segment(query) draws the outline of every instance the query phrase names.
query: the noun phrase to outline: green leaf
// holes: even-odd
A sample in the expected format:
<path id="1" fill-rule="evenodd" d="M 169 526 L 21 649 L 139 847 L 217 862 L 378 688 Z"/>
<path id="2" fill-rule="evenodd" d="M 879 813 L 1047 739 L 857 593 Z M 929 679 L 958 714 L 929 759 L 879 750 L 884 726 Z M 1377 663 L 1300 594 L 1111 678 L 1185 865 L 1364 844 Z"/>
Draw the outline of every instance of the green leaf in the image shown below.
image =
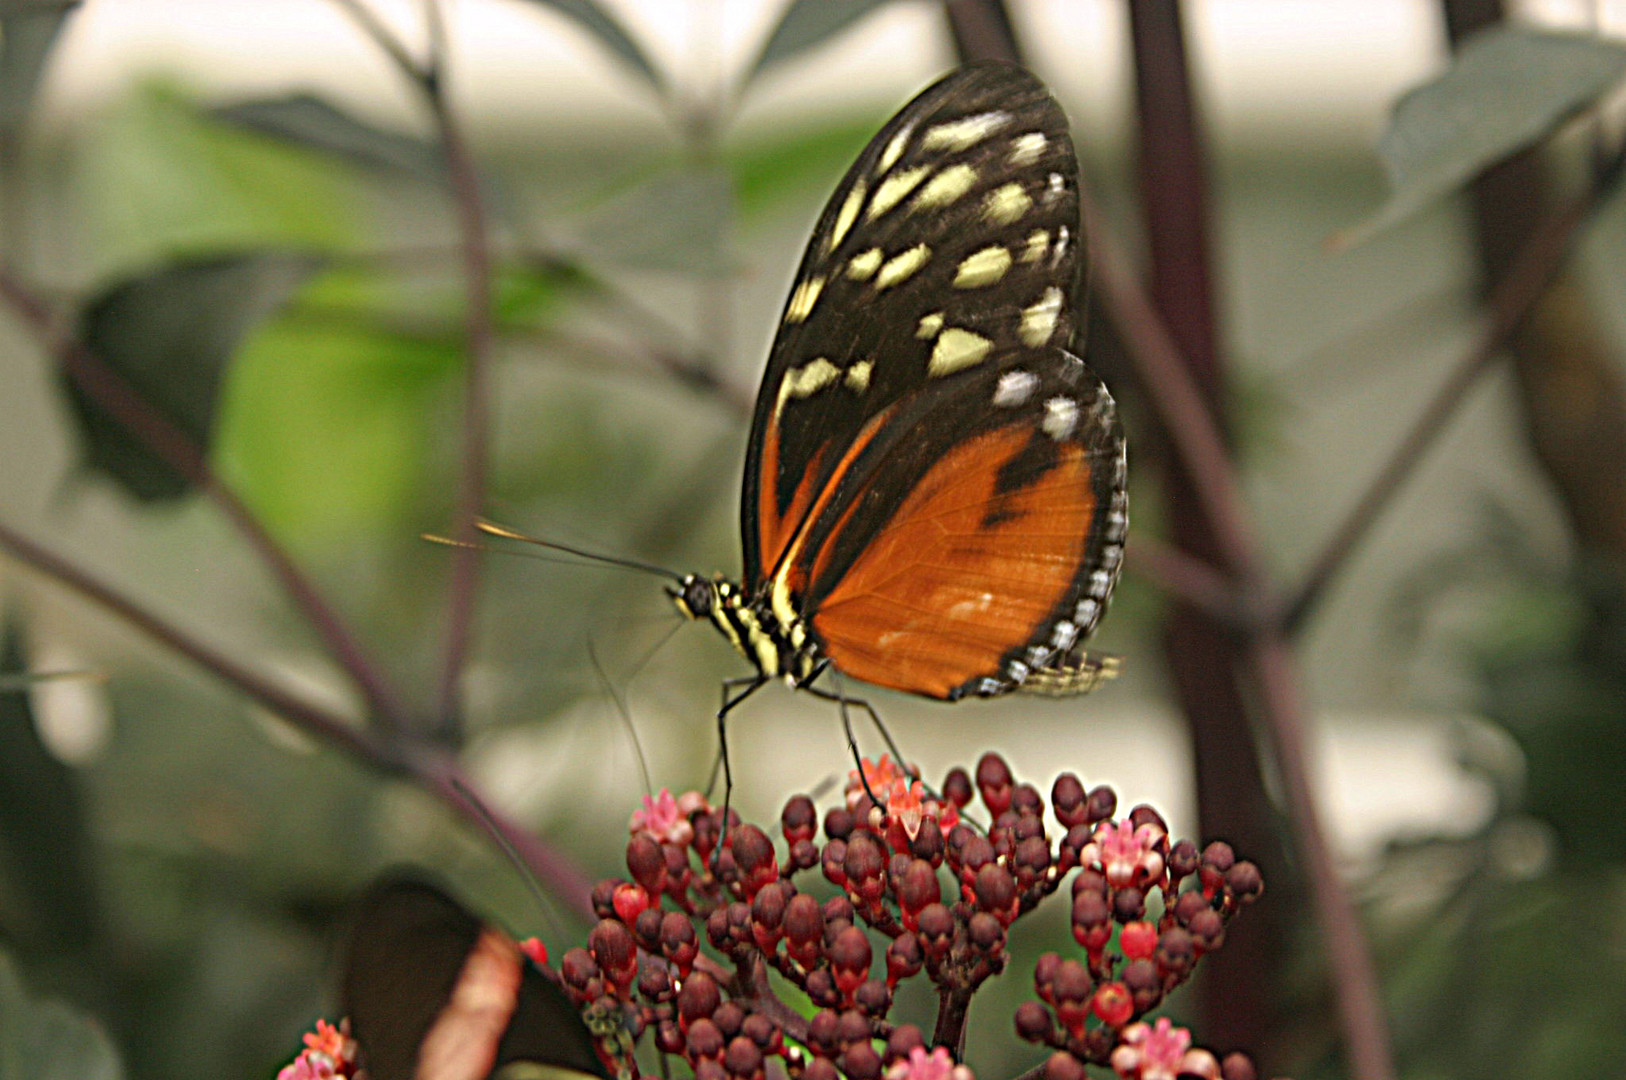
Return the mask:
<path id="1" fill-rule="evenodd" d="M 1339 247 L 1355 244 L 1468 182 L 1487 167 L 1543 139 L 1565 120 L 1592 105 L 1626 75 L 1626 46 L 1590 35 L 1542 31 L 1506 24 L 1475 35 L 1462 46 L 1444 75 L 1407 93 L 1398 102 L 1378 148 L 1391 184 L 1390 198 L 1371 218 L 1334 238 Z"/>
<path id="2" fill-rule="evenodd" d="M 182 91 L 162 83 L 147 83 L 101 117 L 75 149 L 79 163 L 74 204 L 84 210 L 85 248 L 93 260 L 92 277 L 118 277 L 178 254 L 254 249 L 353 250 L 362 239 L 370 181 L 361 171 L 333 156 L 212 119 Z"/>
<path id="3" fill-rule="evenodd" d="M 124 1074 L 115 1048 L 99 1024 L 91 1018 L 58 1001 L 36 998 L 27 992 L 10 957 L 0 953 L 0 1080 L 118 1080 Z"/>
<path id="4" fill-rule="evenodd" d="M 740 215 L 748 219 L 775 209 L 782 201 L 804 195 L 813 206 L 819 204 L 880 126 L 876 115 L 867 115 L 833 120 L 819 126 L 774 135 L 730 150 L 727 157 L 734 178 Z"/>
<path id="5" fill-rule="evenodd" d="M 664 80 L 643 50 L 618 21 L 593 0 L 528 0 L 533 4 L 548 7 L 571 19 L 590 33 L 605 47 L 624 61 L 637 72 L 656 90 L 663 90 Z"/>
<path id="6" fill-rule="evenodd" d="M 91 299 L 79 314 L 79 338 L 135 392 L 207 452 L 213 436 L 216 407 L 225 369 L 244 337 L 281 306 L 319 265 L 309 256 L 260 252 L 181 261 L 118 283 Z M 190 483 L 81 392 L 70 378 L 69 398 L 84 441 L 87 466 L 104 473 L 141 501 L 173 499 L 186 493 Z"/>
<path id="7" fill-rule="evenodd" d="M 350 160 L 366 168 L 400 172 L 444 182 L 445 175 L 444 158 L 430 142 L 409 135 L 377 127 L 342 109 L 326 99 L 307 92 L 298 92 L 287 95 L 252 99 L 211 110 L 211 115 L 222 121 Z"/>
<path id="8" fill-rule="evenodd" d="M 888 0 L 794 0 L 770 34 L 755 62 L 747 74 L 747 82 L 754 79 L 767 67 L 789 59 L 820 44 L 844 30 L 884 4 Z"/>
<path id="9" fill-rule="evenodd" d="M 77 2 L 20 3 L 13 1 L 0 4 L 0 130 L 13 130 L 19 125 L 29 109 L 44 73 L 48 58 Z"/>
<path id="10" fill-rule="evenodd" d="M 731 268 L 729 243 L 735 212 L 733 185 L 730 176 L 722 169 L 677 168 L 661 172 L 593 209 L 576 228 L 581 257 L 592 262 L 641 269 L 686 273 L 721 274 Z"/>
<path id="11" fill-rule="evenodd" d="M 433 297 L 420 298 L 413 316 L 396 316 L 377 282 L 363 275 L 333 272 L 316 279 L 285 314 L 252 337 L 234 363 L 218 431 L 221 470 L 278 535 L 301 547 L 354 543 L 358 532 L 383 527 L 397 531 L 424 502 L 433 463 L 447 445 L 442 397 L 462 370 L 465 340 L 454 296 L 440 313 Z"/>

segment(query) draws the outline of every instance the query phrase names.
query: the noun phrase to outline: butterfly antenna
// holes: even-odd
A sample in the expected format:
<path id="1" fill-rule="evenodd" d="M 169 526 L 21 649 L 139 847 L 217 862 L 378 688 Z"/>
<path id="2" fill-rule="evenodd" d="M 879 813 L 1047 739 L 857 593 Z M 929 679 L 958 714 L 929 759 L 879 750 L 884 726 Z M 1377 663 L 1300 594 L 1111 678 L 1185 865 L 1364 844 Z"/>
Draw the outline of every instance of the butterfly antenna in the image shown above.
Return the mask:
<path id="1" fill-rule="evenodd" d="M 643 572 L 681 582 L 683 575 L 674 571 L 657 565 L 636 560 L 607 555 L 524 534 L 486 519 L 478 519 L 475 524 L 479 530 L 488 535 L 522 542 L 572 555 L 589 561 Z"/>
<path id="2" fill-rule="evenodd" d="M 474 812 L 475 816 L 487 833 L 518 872 L 537 905 L 544 920 L 555 934 L 564 932 L 556 919 L 552 904 L 542 889 L 536 876 L 507 835 L 485 802 L 459 777 L 454 776 L 449 779 L 450 785 Z"/>
<path id="3" fill-rule="evenodd" d="M 588 653 L 594 669 L 602 688 L 614 704 L 627 732 L 637 759 L 646 794 L 653 795 L 652 783 L 645 756 L 628 708 L 625 701 L 612 684 L 596 650 L 593 640 L 589 637 L 587 643 Z"/>

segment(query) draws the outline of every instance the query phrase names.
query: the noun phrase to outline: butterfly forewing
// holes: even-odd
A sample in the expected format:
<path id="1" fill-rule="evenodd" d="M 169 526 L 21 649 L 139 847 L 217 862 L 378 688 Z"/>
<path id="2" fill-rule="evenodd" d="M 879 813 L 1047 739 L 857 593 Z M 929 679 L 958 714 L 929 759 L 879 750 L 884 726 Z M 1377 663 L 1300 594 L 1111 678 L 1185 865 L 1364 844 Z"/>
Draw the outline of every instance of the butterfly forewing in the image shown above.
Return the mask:
<path id="1" fill-rule="evenodd" d="M 957 71 L 920 94 L 883 128 L 850 169 L 819 220 L 790 292 L 756 406 L 742 501 L 747 589 L 760 589 L 799 544 L 806 553 L 806 528 L 850 486 L 844 479 L 877 437 L 895 437 L 899 417 L 919 413 L 919 399 L 1070 343 L 1081 262 L 1075 159 L 1064 115 L 1040 82 L 1018 67 L 977 64 Z"/>

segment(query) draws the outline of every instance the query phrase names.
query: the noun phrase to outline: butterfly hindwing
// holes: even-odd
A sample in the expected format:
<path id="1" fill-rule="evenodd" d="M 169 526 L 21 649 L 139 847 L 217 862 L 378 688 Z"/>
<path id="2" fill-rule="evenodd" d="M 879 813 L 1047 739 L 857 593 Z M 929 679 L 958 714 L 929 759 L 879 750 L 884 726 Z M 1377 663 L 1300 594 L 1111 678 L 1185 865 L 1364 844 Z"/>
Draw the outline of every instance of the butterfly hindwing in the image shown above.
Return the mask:
<path id="1" fill-rule="evenodd" d="M 883 418 L 910 410 L 919 396 L 1071 341 L 1081 266 L 1076 163 L 1064 114 L 1040 82 L 1019 67 L 983 63 L 960 69 L 918 95 L 871 141 L 837 188 L 814 231 L 792 287 L 758 398 L 747 458 L 742 507 L 747 589 L 761 587 L 867 441 L 886 422 Z"/>
<path id="2" fill-rule="evenodd" d="M 528 1067 L 607 1077 L 583 1018 L 563 992 L 532 966 L 509 936 L 484 923 L 436 887 L 406 878 L 392 878 L 374 887 L 359 904 L 345 962 L 342 990 L 344 1004 L 371 1080 L 480 1080 Z"/>
<path id="3" fill-rule="evenodd" d="M 1054 692 L 1069 678 L 1075 691 L 1086 688 L 1073 668 L 1094 671 L 1094 661 L 1080 659 L 1076 649 L 1098 620 L 1117 576 L 1126 522 L 1124 443 L 1111 396 L 1081 361 L 1059 347 L 1000 357 L 984 371 L 921 395 L 917 415 L 894 413 L 849 469 L 847 487 L 812 520 L 785 573 L 826 656 L 844 673 L 875 684 L 951 700 L 969 693 L 989 695 L 1016 689 L 1031 676 Z"/>

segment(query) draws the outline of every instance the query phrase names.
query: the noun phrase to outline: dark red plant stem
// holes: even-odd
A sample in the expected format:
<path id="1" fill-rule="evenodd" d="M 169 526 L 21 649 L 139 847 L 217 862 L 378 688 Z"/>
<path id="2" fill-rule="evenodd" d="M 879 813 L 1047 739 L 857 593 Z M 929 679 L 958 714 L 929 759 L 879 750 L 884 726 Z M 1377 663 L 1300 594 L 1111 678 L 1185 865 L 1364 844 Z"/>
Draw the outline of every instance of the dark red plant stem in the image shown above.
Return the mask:
<path id="1" fill-rule="evenodd" d="M 373 717 L 388 729 L 400 728 L 407 714 L 359 643 L 289 554 L 214 470 L 191 438 L 131 387 L 127 381 L 76 338 L 68 335 L 48 305 L 7 270 L 0 267 L 0 295 L 49 350 L 74 384 L 94 403 L 154 453 L 211 499 L 261 558 L 334 655 L 335 659 L 361 689 Z"/>
<path id="2" fill-rule="evenodd" d="M 1126 553 L 1125 570 L 1143 578 L 1171 597 L 1198 610 L 1218 625 L 1246 625 L 1249 619 L 1247 602 L 1238 592 L 1227 577 L 1212 567 L 1209 563 L 1155 537 L 1137 536 Z"/>
<path id="3" fill-rule="evenodd" d="M 1551 211 L 1534 228 L 1487 299 L 1487 313 L 1474 343 L 1452 368 L 1450 374 L 1331 537 L 1282 608 L 1281 625 L 1289 636 L 1300 630 L 1337 575 L 1460 407 L 1464 399 L 1560 272 L 1579 228 L 1588 220 L 1602 191 L 1597 190 Z"/>
<path id="4" fill-rule="evenodd" d="M 1219 352 L 1214 283 L 1210 272 L 1208 185 L 1199 121 L 1186 53 L 1180 7 L 1175 0 L 1137 0 L 1128 4 L 1137 102 L 1140 195 L 1148 252 L 1150 300 L 1166 327 L 1197 400 L 1188 406 L 1210 420 L 1220 472 L 1233 472 L 1223 432 L 1225 370 Z M 1166 661 L 1192 738 L 1194 775 L 1200 828 L 1205 835 L 1222 836 L 1254 853 L 1273 871 L 1285 865 L 1267 792 L 1248 703 L 1243 696 L 1235 631 L 1240 612 L 1223 623 L 1183 602 L 1174 604 L 1163 630 Z M 1293 888 L 1274 888 L 1246 922 L 1228 933 L 1228 947 L 1205 966 L 1199 985 L 1204 1037 L 1219 1046 L 1271 1047 L 1280 1018 L 1276 987 L 1281 981 Z M 1244 585 L 1237 595 L 1254 597 L 1255 546 L 1244 532 L 1246 512 L 1234 480 L 1218 503 L 1235 521 L 1223 532 L 1203 510 L 1203 490 L 1215 480 L 1198 477 L 1189 457 L 1169 455 L 1164 498 L 1174 547 L 1190 557 L 1229 568 Z M 1287 884 L 1289 874 L 1272 873 L 1273 880 Z"/>
<path id="5" fill-rule="evenodd" d="M 962 63 L 983 60 L 996 60 L 1019 64 L 1024 62 L 1008 9 L 1003 0 L 944 0 L 945 12 L 957 55 Z"/>
<path id="6" fill-rule="evenodd" d="M 388 742 L 376 738 L 366 730 L 284 690 L 220 652 L 209 647 L 65 559 L 0 522 L 0 545 L 17 561 L 53 579 L 136 627 L 143 633 L 195 663 L 295 725 L 377 767 L 390 770 L 401 767 Z"/>
<path id="7" fill-rule="evenodd" d="M 453 759 L 437 750 L 417 754 L 397 737 L 379 737 L 366 728 L 299 697 L 202 642 L 70 562 L 0 522 L 0 547 L 22 564 L 76 592 L 207 671 L 303 731 L 346 752 L 366 764 L 385 773 L 409 775 L 476 826 L 495 828 L 516 851 L 529 870 L 580 916 L 590 916 L 590 885 L 585 874 L 557 851 L 478 801 Z"/>

